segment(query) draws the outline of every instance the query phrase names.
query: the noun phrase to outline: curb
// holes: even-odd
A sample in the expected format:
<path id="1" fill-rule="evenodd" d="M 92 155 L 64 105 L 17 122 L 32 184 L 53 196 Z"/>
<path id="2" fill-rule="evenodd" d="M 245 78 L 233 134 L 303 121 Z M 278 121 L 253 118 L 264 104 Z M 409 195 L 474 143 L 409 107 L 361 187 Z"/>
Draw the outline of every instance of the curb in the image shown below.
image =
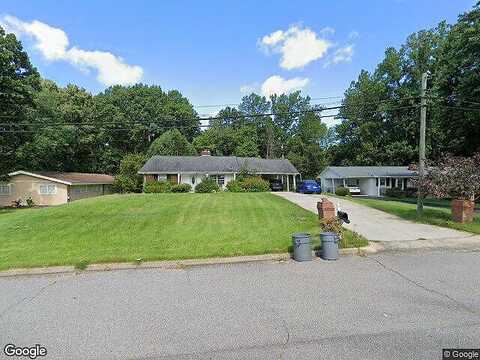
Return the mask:
<path id="1" fill-rule="evenodd" d="M 240 263 L 292 261 L 290 253 L 280 253 L 278 254 L 271 254 L 247 256 L 216 258 L 175 260 L 143 262 L 139 264 L 131 263 L 116 263 L 94 264 L 88 265 L 86 269 L 82 270 L 78 270 L 73 266 L 60 266 L 37 268 L 23 268 L 0 271 L 0 278 L 20 276 L 46 275 L 75 274 L 85 272 L 97 272 L 106 271 L 129 270 L 154 269 L 173 270 L 182 270 L 189 267 L 236 264 Z M 340 249 L 340 256 L 361 256 L 379 251 L 376 244 L 373 243 L 365 247 L 357 248 Z"/>

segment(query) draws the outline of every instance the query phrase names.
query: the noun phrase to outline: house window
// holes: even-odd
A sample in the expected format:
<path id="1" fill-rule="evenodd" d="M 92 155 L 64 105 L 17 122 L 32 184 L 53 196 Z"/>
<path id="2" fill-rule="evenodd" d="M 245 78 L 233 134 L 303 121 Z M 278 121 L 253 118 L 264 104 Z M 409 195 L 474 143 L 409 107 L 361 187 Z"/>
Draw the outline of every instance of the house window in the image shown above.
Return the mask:
<path id="1" fill-rule="evenodd" d="M 101 185 L 78 185 L 73 187 L 73 192 L 76 194 L 87 194 L 91 192 L 94 193 L 94 192 L 98 193 L 102 191 Z"/>
<path id="2" fill-rule="evenodd" d="M 350 187 L 359 186 L 359 179 L 346 179 L 346 185 Z"/>
<path id="3" fill-rule="evenodd" d="M 167 175 L 163 174 L 159 174 L 158 176 L 157 174 L 157 181 L 167 181 Z"/>
<path id="4" fill-rule="evenodd" d="M 2 184 L 0 186 L 0 196 L 6 196 L 10 195 L 10 185 L 4 184 L 6 185 Z"/>
<path id="5" fill-rule="evenodd" d="M 56 194 L 57 190 L 56 185 L 54 184 L 41 184 L 39 187 L 39 194 L 42 195 L 52 195 Z"/>
<path id="6" fill-rule="evenodd" d="M 215 180 L 220 187 L 223 187 L 225 182 L 225 178 L 224 175 L 211 175 L 213 176 L 209 176 L 214 180 Z"/>
<path id="7" fill-rule="evenodd" d="M 380 178 L 380 186 L 385 186 L 386 181 L 385 178 Z"/>
<path id="8" fill-rule="evenodd" d="M 389 187 L 390 187 L 390 178 L 386 178 L 386 186 Z"/>

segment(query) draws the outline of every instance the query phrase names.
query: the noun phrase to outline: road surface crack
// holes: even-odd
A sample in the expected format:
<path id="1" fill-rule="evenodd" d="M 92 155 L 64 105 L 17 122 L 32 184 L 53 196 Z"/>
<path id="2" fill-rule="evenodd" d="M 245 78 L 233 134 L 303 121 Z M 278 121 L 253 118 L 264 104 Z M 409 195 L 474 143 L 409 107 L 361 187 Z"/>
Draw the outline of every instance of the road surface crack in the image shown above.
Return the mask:
<path id="1" fill-rule="evenodd" d="M 21 299 L 13 304 L 9 306 L 3 311 L 0 314 L 0 318 L 2 318 L 9 312 L 20 305 L 24 303 L 29 303 L 31 302 L 41 295 L 45 290 L 54 285 L 58 282 L 55 280 L 51 282 L 41 288 L 32 296 L 28 296 Z"/>
<path id="2" fill-rule="evenodd" d="M 476 310 L 468 306 L 456 299 L 447 294 L 434 289 L 428 287 L 409 277 L 397 270 L 388 266 L 381 261 L 375 258 L 366 256 L 366 258 L 375 262 L 379 265 L 386 270 L 395 274 L 408 282 L 413 285 L 425 291 L 442 297 L 454 303 L 463 309 L 472 314 L 479 315 L 480 313 Z"/>

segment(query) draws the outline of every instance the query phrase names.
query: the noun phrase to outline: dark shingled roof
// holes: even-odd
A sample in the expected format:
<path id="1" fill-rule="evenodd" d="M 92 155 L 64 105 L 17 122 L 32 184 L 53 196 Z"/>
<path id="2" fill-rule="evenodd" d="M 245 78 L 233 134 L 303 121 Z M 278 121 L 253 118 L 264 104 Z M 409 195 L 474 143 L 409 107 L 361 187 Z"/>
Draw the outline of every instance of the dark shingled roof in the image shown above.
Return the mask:
<path id="1" fill-rule="evenodd" d="M 371 177 L 413 177 L 418 174 L 414 171 L 410 170 L 408 166 L 329 166 L 324 170 L 320 176 L 322 178 L 348 178 Z"/>
<path id="2" fill-rule="evenodd" d="M 72 185 L 85 184 L 112 184 L 114 181 L 114 177 L 109 175 L 103 174 L 84 173 L 70 172 L 33 172 L 33 174 L 37 174 L 43 176 L 52 178 L 71 183 Z"/>
<path id="3" fill-rule="evenodd" d="M 242 168 L 246 168 L 251 171 L 261 174 L 298 174 L 297 169 L 286 159 L 271 159 L 253 158 L 229 156 L 154 156 L 147 161 L 147 163 L 140 169 L 139 174 L 172 173 L 198 172 L 215 173 L 238 173 Z"/>

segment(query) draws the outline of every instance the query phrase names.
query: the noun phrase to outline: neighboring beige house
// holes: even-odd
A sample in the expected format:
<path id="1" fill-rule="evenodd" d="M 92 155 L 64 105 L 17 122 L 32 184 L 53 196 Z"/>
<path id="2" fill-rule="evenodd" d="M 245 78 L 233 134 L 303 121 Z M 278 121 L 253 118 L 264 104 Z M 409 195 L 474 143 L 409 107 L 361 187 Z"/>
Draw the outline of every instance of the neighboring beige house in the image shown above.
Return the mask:
<path id="1" fill-rule="evenodd" d="M 43 206 L 52 205 L 57 205 L 84 198 L 99 196 L 111 193 L 111 188 L 114 180 L 113 176 L 102 174 L 73 173 L 65 172 L 37 172 L 17 171 L 9 174 L 10 179 L 8 183 L 0 183 L 0 207 L 5 206 L 11 206 L 13 202 L 20 199 L 23 205 L 30 196 L 35 204 Z"/>

